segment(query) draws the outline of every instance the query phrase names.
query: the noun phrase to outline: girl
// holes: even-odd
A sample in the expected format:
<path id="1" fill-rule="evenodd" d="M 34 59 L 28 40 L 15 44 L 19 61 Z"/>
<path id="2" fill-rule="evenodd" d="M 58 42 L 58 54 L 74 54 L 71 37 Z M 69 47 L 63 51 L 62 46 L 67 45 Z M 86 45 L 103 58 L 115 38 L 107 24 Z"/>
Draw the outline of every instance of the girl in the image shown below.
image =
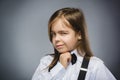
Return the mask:
<path id="1" fill-rule="evenodd" d="M 33 80 L 116 80 L 115 78 L 107 68 L 104 64 L 103 61 L 93 55 L 90 48 L 88 38 L 87 29 L 84 16 L 81 10 L 76 8 L 63 8 L 58 10 L 51 16 L 51 17 L 48 24 L 48 28 L 49 38 L 52 44 L 53 44 L 54 50 L 55 51 L 54 54 L 48 55 L 44 57 L 40 60 L 40 63 L 32 79 Z"/>

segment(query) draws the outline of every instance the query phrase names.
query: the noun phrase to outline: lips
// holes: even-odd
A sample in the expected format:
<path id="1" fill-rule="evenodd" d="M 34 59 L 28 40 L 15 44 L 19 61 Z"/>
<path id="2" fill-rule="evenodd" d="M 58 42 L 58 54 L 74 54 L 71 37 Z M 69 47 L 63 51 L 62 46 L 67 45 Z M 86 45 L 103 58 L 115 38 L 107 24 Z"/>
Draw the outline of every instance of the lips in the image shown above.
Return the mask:
<path id="1" fill-rule="evenodd" d="M 64 46 L 62 45 L 56 45 L 56 48 L 62 48 Z"/>

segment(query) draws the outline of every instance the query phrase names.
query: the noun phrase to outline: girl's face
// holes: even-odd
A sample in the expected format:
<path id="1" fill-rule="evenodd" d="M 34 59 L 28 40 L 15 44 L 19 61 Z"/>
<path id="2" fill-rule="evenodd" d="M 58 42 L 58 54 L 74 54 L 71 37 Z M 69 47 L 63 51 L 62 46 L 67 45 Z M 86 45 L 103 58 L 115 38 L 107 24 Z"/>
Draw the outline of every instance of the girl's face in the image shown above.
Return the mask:
<path id="1" fill-rule="evenodd" d="M 64 24 L 64 23 L 62 19 L 58 19 L 52 26 L 51 29 L 52 39 L 52 43 L 56 50 L 60 53 L 64 53 L 70 51 L 71 51 L 76 48 L 78 40 L 79 39 L 82 37 L 78 34 L 76 34 L 74 30 L 70 27 Z"/>

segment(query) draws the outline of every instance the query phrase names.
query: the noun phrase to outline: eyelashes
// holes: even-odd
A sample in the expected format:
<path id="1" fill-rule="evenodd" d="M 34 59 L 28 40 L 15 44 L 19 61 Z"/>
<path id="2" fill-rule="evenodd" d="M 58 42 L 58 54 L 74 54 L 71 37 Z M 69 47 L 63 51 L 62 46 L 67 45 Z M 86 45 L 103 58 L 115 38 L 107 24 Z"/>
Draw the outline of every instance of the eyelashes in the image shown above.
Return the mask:
<path id="1" fill-rule="evenodd" d="M 63 36 L 69 34 L 68 31 L 59 31 L 58 33 L 52 32 L 50 33 L 52 37 L 58 35 L 56 34 Z"/>

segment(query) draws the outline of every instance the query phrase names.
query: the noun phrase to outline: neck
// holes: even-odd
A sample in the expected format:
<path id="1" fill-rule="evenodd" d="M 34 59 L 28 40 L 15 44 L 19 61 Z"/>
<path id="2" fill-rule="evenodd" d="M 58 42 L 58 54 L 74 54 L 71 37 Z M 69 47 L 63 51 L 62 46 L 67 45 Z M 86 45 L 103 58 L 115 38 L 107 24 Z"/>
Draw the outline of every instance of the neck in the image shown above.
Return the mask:
<path id="1" fill-rule="evenodd" d="M 78 54 L 83 57 L 85 56 L 85 52 L 84 52 L 79 49 L 77 49 Z"/>

